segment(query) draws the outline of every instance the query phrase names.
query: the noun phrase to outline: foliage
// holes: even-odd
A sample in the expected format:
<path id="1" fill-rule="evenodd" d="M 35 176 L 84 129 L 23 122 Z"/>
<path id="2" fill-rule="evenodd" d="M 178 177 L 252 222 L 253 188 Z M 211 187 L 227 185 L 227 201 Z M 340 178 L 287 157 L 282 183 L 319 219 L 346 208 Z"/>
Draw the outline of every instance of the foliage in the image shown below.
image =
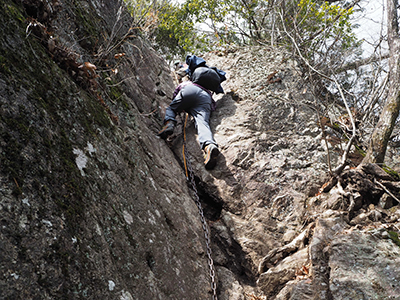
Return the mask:
<path id="1" fill-rule="evenodd" d="M 212 31 L 214 36 L 220 45 L 229 44 L 250 44 L 257 40 L 262 40 L 265 36 L 265 30 L 267 25 L 266 21 L 272 6 L 269 1 L 261 0 L 226 0 L 222 1 L 210 0 L 203 1 L 200 5 L 198 0 L 187 0 L 187 4 L 192 7 L 197 7 L 197 21 L 203 22 L 207 22 Z"/>
<path id="2" fill-rule="evenodd" d="M 183 56 L 185 53 L 201 51 L 207 49 L 208 40 L 205 34 L 202 33 L 195 28 L 195 22 L 193 18 L 197 14 L 196 7 L 188 7 L 187 5 L 179 6 L 168 4 L 159 12 L 160 21 L 158 27 L 153 37 L 162 53 L 171 56 L 175 55 Z"/>
<path id="3" fill-rule="evenodd" d="M 307 55 L 308 59 L 326 61 L 328 53 L 357 47 L 356 39 L 353 33 L 350 18 L 353 12 L 353 7 L 345 8 L 340 5 L 313 0 L 305 0 L 297 1 L 291 0 L 279 3 L 272 0 L 225 0 L 221 1 L 213 0 L 187 0 L 181 4 L 160 0 L 153 1 L 145 0 L 125 0 L 135 21 L 135 25 L 150 39 L 155 42 L 155 47 L 168 57 L 206 50 L 211 50 L 216 46 L 220 46 L 233 44 L 237 45 L 272 42 L 290 46 L 292 42 L 287 34 L 293 35 Z M 288 32 L 284 34 L 286 28 Z"/>
<path id="4" fill-rule="evenodd" d="M 158 25 L 158 18 L 157 14 L 158 8 L 158 2 L 153 2 L 146 0 L 125 0 L 128 9 L 133 19 L 133 27 L 140 29 L 144 33 L 151 34 L 155 30 Z"/>
<path id="5" fill-rule="evenodd" d="M 200 10 L 203 4 L 200 1 L 191 3 L 187 3 L 180 5 L 172 3 L 168 1 L 156 1 L 140 0 L 136 1 L 130 0 L 125 0 L 129 10 L 134 20 L 135 27 L 139 29 L 149 40 L 153 41 L 156 49 L 157 49 L 168 58 L 171 59 L 175 56 L 182 56 L 188 52 L 195 52 L 209 49 L 209 41 L 206 36 L 196 29 L 195 23 L 202 20 Z"/>
<path id="6" fill-rule="evenodd" d="M 204 6 L 204 15 L 208 16 L 215 35 L 219 40 L 221 44 L 249 44 L 252 40 L 261 39 L 263 23 L 264 22 L 263 9 L 267 2 L 260 0 L 231 0 L 219 1 L 212 0 L 206 1 L 207 5 Z"/>
<path id="7" fill-rule="evenodd" d="M 353 25 L 351 24 L 350 19 L 354 11 L 352 7 L 344 8 L 337 4 L 331 4 L 327 2 L 320 4 L 312 0 L 302 0 L 297 3 L 292 2 L 292 7 L 287 6 L 280 12 L 285 32 L 294 38 L 303 52 L 304 56 L 314 63 L 323 63 L 327 66 L 331 66 L 339 67 L 338 63 L 343 63 L 343 59 L 338 59 L 338 57 L 349 57 L 342 54 L 346 52 L 351 53 L 360 46 L 352 30 Z M 286 37 L 282 36 L 281 43 L 290 44 Z"/>

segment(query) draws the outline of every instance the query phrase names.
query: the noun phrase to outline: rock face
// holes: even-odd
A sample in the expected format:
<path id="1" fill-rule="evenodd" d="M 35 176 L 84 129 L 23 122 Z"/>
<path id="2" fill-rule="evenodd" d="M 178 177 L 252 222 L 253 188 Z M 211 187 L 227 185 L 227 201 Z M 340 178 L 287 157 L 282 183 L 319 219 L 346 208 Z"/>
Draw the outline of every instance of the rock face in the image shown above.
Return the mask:
<path id="1" fill-rule="evenodd" d="M 329 178 L 326 145 L 321 131 L 318 110 L 333 115 L 341 111 L 340 106 L 331 110 L 328 103 L 314 101 L 306 82 L 302 79 L 300 69 L 287 53 L 264 47 L 252 47 L 224 53 L 219 53 L 209 56 L 207 62 L 227 71 L 229 75 L 224 87 L 226 93 L 217 103 L 217 110 L 212 119 L 216 138 L 222 150 L 218 168 L 209 174 L 198 170 L 211 193 L 222 197 L 220 218 L 211 225 L 217 239 L 215 252 L 219 253 L 233 245 L 242 252 L 240 281 L 246 289 L 248 279 L 257 279 L 257 289 L 247 293 L 253 295 L 259 293 L 270 299 L 400 299 L 399 280 L 400 273 L 393 267 L 400 262 L 398 237 L 399 229 L 399 214 L 396 181 L 379 167 L 372 165 L 361 165 L 356 168 L 360 160 L 355 149 L 350 152 L 349 163 L 352 168 L 348 168 L 338 177 Z M 335 137 L 329 126 L 325 126 L 326 140 L 330 150 L 330 163 L 334 166 L 339 164 L 346 140 Z M 216 263 L 223 279 L 227 269 L 238 275 L 231 263 L 217 256 Z M 230 233 L 230 243 L 223 242 L 226 232 Z M 391 191 L 395 194 L 395 202 L 386 201 L 390 197 Z M 243 299 L 239 297 L 225 297 L 221 295 L 220 299 Z M 229 278 L 220 285 L 229 287 Z"/>
<path id="2" fill-rule="evenodd" d="M 3 1 L 1 5 L 2 23 L 1 27 L 0 132 L 1 175 L 0 180 L 0 233 L 0 299 L 207 299 L 210 288 L 201 224 L 183 173 L 169 148 L 155 134 L 160 125 L 160 119 L 157 115 L 158 103 L 168 102 L 174 87 L 167 64 L 132 32 L 128 32 L 127 11 L 121 10 L 119 1 Z"/>
<path id="3" fill-rule="evenodd" d="M 186 179 L 182 156 L 182 119 L 178 123 L 176 131 L 166 142 L 155 137 L 162 124 L 163 112 L 171 100 L 175 83 L 166 62 L 134 30 L 128 13 L 119 1 L 72 1 L 6 0 L 1 3 L 0 70 L 0 299 L 213 299 L 204 234 L 195 196 Z M 398 204 L 400 184 L 376 165 L 358 166 L 357 153 L 353 150 L 349 168 L 336 178 L 330 178 L 326 147 L 330 149 L 330 163 L 337 165 L 345 142 L 326 124 L 326 144 L 322 134 L 317 109 L 331 118 L 342 109 L 315 100 L 297 65 L 284 50 L 265 47 L 251 47 L 204 55 L 208 65 L 217 67 L 227 72 L 224 95 L 217 95 L 217 110 L 213 113 L 211 125 L 221 150 L 217 168 L 206 172 L 192 121 L 186 126 L 186 144 L 200 202 L 210 229 L 212 257 L 216 270 L 217 295 L 219 300 L 273 299 L 400 299 L 400 242 L 398 238 L 400 219 Z"/>

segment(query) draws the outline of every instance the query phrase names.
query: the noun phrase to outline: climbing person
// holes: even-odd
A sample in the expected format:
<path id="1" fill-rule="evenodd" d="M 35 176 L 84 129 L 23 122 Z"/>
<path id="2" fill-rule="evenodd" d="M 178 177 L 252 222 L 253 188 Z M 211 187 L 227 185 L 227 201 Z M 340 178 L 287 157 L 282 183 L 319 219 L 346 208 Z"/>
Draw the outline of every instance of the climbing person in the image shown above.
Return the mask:
<path id="1" fill-rule="evenodd" d="M 174 62 L 175 70 L 176 71 L 184 67 L 184 66 L 179 60 Z"/>
<path id="2" fill-rule="evenodd" d="M 185 73 L 190 76 L 190 80 L 182 81 L 175 90 L 173 99 L 170 105 L 167 107 L 164 119 L 164 126 L 158 134 L 160 138 L 165 139 L 173 133 L 176 123 L 176 115 L 181 112 L 185 111 L 194 118 L 199 140 L 200 146 L 204 153 L 204 163 L 206 169 L 213 169 L 216 164 L 218 156 L 220 152 L 217 144 L 214 138 L 209 124 L 210 120 L 211 111 L 215 109 L 215 102 L 212 97 L 212 92 L 223 91 L 220 87 L 221 81 L 225 80 L 225 72 L 219 70 L 221 74 L 205 65 L 205 61 L 192 69 L 187 69 Z M 188 56 L 186 61 L 189 67 L 189 62 L 192 57 Z M 180 68 L 180 74 L 185 75 Z M 203 59 L 195 57 L 200 61 Z"/>
<path id="3" fill-rule="evenodd" d="M 177 77 L 178 83 L 180 84 L 185 81 L 188 81 L 189 79 L 188 73 L 187 73 L 185 68 L 183 67 L 175 71 L 175 73 Z"/>

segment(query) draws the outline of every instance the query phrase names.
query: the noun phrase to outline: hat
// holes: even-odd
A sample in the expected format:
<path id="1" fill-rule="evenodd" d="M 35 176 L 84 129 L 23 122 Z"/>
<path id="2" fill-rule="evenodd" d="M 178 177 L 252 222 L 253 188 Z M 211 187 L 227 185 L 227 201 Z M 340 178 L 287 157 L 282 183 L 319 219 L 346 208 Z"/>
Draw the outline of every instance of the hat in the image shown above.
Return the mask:
<path id="1" fill-rule="evenodd" d="M 185 68 L 181 68 L 177 70 L 176 73 L 178 75 L 181 77 L 183 77 L 187 75 L 186 69 Z"/>

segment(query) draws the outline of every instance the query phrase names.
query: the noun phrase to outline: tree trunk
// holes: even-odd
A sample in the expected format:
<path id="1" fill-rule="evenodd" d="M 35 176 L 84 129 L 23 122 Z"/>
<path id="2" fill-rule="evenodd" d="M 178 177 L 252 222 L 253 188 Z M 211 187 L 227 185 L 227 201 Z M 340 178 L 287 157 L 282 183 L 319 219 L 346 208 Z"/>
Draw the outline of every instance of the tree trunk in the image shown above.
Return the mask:
<path id="1" fill-rule="evenodd" d="M 389 90 L 388 97 L 377 124 L 372 134 L 368 150 L 363 162 L 364 163 L 378 163 L 380 164 L 384 162 L 388 141 L 394 128 L 395 122 L 399 114 L 400 104 L 400 41 L 398 23 L 397 12 L 396 8 L 398 4 L 398 0 L 387 0 L 388 16 L 388 39 L 390 56 L 389 61 L 389 68 L 390 72 L 389 83 Z"/>

